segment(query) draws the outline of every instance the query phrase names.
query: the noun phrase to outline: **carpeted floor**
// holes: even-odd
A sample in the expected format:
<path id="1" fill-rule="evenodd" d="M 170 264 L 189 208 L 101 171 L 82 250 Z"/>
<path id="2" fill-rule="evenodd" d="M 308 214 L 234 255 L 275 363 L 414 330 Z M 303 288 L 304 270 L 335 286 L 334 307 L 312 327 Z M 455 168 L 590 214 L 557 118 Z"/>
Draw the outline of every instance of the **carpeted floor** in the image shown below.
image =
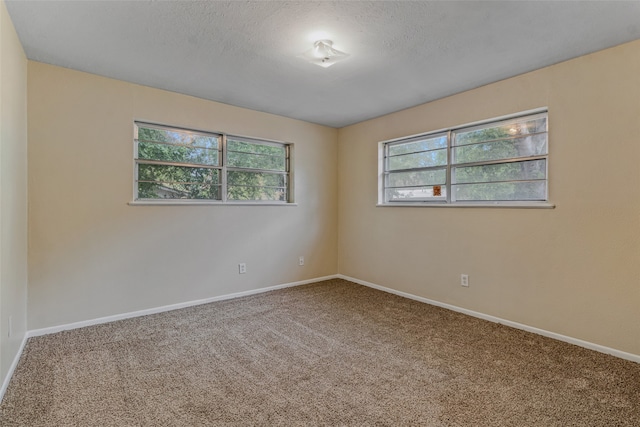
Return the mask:
<path id="1" fill-rule="evenodd" d="M 348 426 L 640 426 L 640 365 L 543 337 L 456 313 L 336 279 L 319 283 L 49 335 L 30 339 L 0 408 L 0 426 L 223 426 L 227 425 Z"/>

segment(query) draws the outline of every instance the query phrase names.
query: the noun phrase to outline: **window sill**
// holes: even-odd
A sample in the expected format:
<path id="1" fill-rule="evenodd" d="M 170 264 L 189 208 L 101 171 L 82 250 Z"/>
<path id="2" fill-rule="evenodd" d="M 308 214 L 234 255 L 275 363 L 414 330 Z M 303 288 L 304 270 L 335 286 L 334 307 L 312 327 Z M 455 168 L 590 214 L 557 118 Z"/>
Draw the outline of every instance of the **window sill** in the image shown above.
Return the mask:
<path id="1" fill-rule="evenodd" d="M 509 208 L 514 209 L 554 209 L 557 205 L 547 202 L 494 202 L 462 203 L 464 202 L 456 203 L 421 202 L 408 202 L 404 203 L 400 202 L 395 202 L 391 203 L 386 203 L 382 204 L 378 203 L 375 207 L 411 207 L 446 208 Z"/>
<path id="2" fill-rule="evenodd" d="M 128 202 L 128 205 L 135 206 L 297 206 L 297 203 L 257 202 L 231 202 L 209 201 L 184 201 L 176 200 L 174 201 L 134 201 Z"/>

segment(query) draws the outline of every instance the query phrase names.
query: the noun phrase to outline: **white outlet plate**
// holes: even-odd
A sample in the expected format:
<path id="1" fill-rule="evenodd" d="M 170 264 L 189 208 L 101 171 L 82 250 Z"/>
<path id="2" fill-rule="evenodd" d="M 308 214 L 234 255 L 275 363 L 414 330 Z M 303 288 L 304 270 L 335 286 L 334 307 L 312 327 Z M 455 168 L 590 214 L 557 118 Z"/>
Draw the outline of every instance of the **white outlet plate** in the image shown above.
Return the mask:
<path id="1" fill-rule="evenodd" d="M 13 331 L 12 322 L 12 318 L 11 314 L 8 318 L 8 337 L 11 338 L 12 336 Z"/>
<path id="2" fill-rule="evenodd" d="M 245 274 L 247 271 L 246 263 L 240 263 L 238 264 L 239 274 Z"/>
<path id="3" fill-rule="evenodd" d="M 304 256 L 300 256 L 299 259 L 299 264 L 300 266 L 304 266 L 305 260 L 304 261 Z"/>
<path id="4" fill-rule="evenodd" d="M 461 283 L 460 281 L 461 286 L 466 287 L 470 286 L 469 285 L 469 276 L 466 274 L 461 274 Z"/>

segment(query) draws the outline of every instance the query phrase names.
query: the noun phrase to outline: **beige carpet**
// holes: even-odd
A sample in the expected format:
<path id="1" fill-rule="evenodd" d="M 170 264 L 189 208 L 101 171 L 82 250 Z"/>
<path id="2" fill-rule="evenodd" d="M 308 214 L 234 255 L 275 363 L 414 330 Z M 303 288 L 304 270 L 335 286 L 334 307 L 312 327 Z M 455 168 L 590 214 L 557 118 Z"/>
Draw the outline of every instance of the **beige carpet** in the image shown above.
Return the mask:
<path id="1" fill-rule="evenodd" d="M 557 341 L 416 302 L 340 280 L 324 282 L 30 339 L 0 408 L 0 426 L 220 426 L 231 425 L 340 426 L 640 426 L 640 365 Z"/>

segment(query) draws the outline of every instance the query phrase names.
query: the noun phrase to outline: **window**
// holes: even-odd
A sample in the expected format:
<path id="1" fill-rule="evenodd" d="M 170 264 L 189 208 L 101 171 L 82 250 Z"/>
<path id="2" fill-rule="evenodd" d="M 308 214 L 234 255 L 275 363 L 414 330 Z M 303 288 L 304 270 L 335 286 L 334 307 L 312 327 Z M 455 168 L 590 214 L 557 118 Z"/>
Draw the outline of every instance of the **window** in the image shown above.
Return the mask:
<path id="1" fill-rule="evenodd" d="M 286 202 L 288 190 L 288 147 L 283 144 L 233 137 L 229 136 L 226 144 L 227 172 L 227 200 L 265 200 Z"/>
<path id="2" fill-rule="evenodd" d="M 380 204 L 493 204 L 511 205 L 524 203 L 531 204 L 548 201 L 547 166 L 548 162 L 547 111 L 524 115 L 467 126 L 381 143 L 380 184 Z"/>
<path id="3" fill-rule="evenodd" d="M 135 176 L 134 197 L 135 201 L 152 201 L 235 202 L 268 202 L 285 203 L 290 202 L 290 180 L 289 163 L 291 145 L 287 144 L 215 133 L 183 129 L 139 122 L 135 122 Z"/>

